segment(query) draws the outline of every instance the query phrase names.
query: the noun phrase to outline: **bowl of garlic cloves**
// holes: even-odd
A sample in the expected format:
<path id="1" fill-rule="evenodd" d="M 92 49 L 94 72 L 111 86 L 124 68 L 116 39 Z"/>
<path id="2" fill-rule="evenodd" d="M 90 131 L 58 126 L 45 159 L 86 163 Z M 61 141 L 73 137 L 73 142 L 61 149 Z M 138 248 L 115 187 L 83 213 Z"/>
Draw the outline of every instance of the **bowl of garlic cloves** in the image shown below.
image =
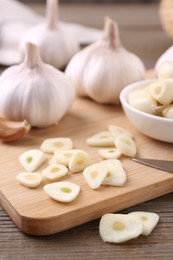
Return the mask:
<path id="1" fill-rule="evenodd" d="M 173 136 L 172 132 L 173 126 L 173 79 L 168 78 L 161 79 L 147 80 L 141 81 L 131 84 L 127 86 L 121 91 L 120 95 L 120 99 L 124 112 L 128 119 L 135 128 L 142 133 L 150 137 L 161 141 L 173 143 Z"/>

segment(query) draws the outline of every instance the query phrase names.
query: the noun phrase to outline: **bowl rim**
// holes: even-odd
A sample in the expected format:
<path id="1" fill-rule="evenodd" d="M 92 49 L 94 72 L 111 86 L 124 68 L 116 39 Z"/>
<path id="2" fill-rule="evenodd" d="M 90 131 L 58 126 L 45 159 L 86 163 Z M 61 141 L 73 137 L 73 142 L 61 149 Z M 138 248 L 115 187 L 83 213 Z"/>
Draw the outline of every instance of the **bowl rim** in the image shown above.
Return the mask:
<path id="1" fill-rule="evenodd" d="M 147 87 L 148 82 L 149 84 L 157 81 L 159 79 L 147 79 L 149 80 L 144 80 L 133 83 L 126 86 L 126 87 L 121 90 L 120 95 L 120 100 L 122 107 L 126 107 L 131 111 L 134 113 L 136 113 L 141 116 L 146 117 L 146 118 L 158 121 L 162 121 L 163 123 L 165 122 L 169 123 L 173 123 L 173 119 L 162 117 L 151 114 L 146 113 L 135 108 L 130 105 L 129 104 L 127 101 L 127 94 L 134 90 L 138 88 L 138 84 L 139 86 L 139 90 L 141 87 L 141 89 L 145 87 L 145 83 Z"/>

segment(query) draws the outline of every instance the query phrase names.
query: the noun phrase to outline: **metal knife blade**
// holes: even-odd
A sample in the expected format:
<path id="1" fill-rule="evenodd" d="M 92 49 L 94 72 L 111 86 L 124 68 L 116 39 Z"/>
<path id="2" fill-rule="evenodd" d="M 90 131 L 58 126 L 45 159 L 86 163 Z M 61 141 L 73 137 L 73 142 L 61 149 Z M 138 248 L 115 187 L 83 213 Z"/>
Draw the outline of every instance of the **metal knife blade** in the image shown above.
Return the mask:
<path id="1" fill-rule="evenodd" d="M 133 160 L 134 161 L 144 165 L 158 169 L 164 171 L 171 173 L 173 173 L 173 161 L 162 160 L 154 159 L 142 158 L 134 157 Z"/>

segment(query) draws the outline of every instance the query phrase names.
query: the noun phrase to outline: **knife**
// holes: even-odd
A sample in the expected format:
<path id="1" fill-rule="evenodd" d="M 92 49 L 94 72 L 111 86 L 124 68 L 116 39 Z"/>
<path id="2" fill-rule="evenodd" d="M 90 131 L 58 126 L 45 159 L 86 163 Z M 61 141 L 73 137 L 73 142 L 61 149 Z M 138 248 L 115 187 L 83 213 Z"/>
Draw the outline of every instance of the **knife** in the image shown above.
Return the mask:
<path id="1" fill-rule="evenodd" d="M 142 158 L 134 157 L 133 160 L 134 161 L 147 166 L 158 169 L 164 171 L 171 173 L 173 173 L 173 161 L 162 160 L 154 159 Z"/>

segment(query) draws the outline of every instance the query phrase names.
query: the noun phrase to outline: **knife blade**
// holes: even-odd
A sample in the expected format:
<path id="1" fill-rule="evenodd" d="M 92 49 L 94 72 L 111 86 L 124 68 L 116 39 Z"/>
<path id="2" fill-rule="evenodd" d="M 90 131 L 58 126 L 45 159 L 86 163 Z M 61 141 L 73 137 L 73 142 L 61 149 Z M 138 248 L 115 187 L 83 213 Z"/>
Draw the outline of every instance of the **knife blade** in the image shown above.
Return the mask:
<path id="1" fill-rule="evenodd" d="M 133 160 L 134 161 L 147 166 L 158 169 L 159 170 L 165 171 L 171 173 L 173 173 L 173 161 L 163 160 L 154 159 L 142 158 L 134 157 Z"/>

